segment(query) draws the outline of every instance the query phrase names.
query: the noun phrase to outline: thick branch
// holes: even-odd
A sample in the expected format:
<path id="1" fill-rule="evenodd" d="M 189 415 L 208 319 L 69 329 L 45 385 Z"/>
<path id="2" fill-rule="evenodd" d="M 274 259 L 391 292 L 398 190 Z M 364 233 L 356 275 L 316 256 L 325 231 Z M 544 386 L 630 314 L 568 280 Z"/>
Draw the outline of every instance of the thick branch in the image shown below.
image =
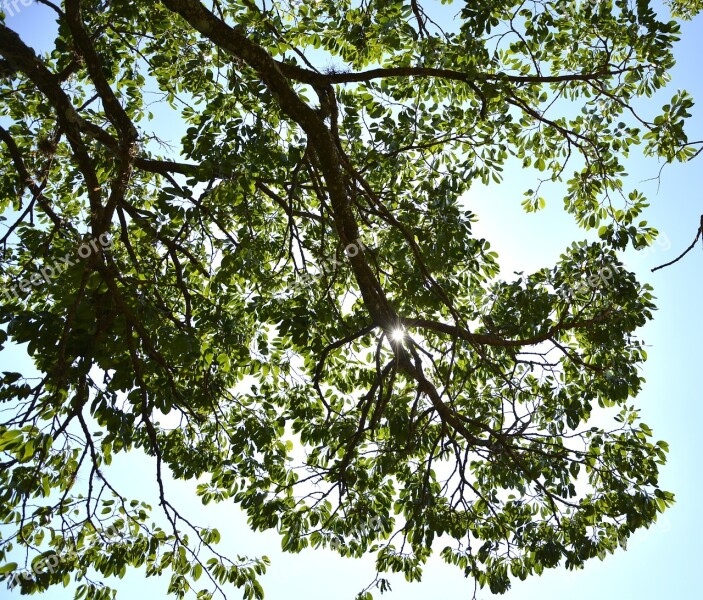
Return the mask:
<path id="1" fill-rule="evenodd" d="M 407 328 L 417 328 L 426 329 L 463 339 L 471 343 L 499 347 L 518 347 L 535 345 L 548 340 L 560 332 L 565 331 L 584 328 L 601 323 L 611 314 L 612 310 L 606 310 L 594 318 L 585 320 L 560 323 L 552 327 L 543 333 L 532 337 L 512 340 L 503 338 L 493 334 L 480 334 L 472 333 L 461 327 L 427 319 L 418 319 L 400 318 L 401 324 Z"/>
<path id="2" fill-rule="evenodd" d="M 49 70 L 30 47 L 24 44 L 18 35 L 12 30 L 0 24 L 0 53 L 16 71 L 23 72 L 47 98 L 56 112 L 57 119 L 71 146 L 73 155 L 84 178 L 91 207 L 91 218 L 93 226 L 101 211 L 101 195 L 100 186 L 92 160 L 83 141 L 79 125 L 81 119 L 71 101 L 61 88 L 59 77 Z"/>
<path id="3" fill-rule="evenodd" d="M 248 39 L 239 27 L 232 28 L 209 11 L 198 0 L 161 0 L 167 8 L 180 15 L 194 28 L 217 45 L 245 62 L 253 68 L 276 100 L 284 113 L 304 130 L 318 158 L 332 206 L 335 224 L 340 241 L 346 246 L 359 238 L 359 229 L 352 212 L 347 194 L 341 157 L 331 132 L 314 110 L 297 95 L 284 72 L 288 70 L 271 57 L 265 50 Z M 388 331 L 397 326 L 397 316 L 386 297 L 378 280 L 361 252 L 349 259 L 366 306 L 374 322 Z"/>

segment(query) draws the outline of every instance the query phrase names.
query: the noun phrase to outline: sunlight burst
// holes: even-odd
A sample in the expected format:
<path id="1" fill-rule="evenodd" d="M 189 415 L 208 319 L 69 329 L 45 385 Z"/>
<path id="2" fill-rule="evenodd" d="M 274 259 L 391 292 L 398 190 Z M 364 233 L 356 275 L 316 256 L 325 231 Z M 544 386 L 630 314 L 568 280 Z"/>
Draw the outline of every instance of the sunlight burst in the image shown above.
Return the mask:
<path id="1" fill-rule="evenodd" d="M 402 341 L 404 339 L 405 335 L 405 331 L 399 328 L 392 331 L 390 336 L 393 341 L 398 342 Z"/>

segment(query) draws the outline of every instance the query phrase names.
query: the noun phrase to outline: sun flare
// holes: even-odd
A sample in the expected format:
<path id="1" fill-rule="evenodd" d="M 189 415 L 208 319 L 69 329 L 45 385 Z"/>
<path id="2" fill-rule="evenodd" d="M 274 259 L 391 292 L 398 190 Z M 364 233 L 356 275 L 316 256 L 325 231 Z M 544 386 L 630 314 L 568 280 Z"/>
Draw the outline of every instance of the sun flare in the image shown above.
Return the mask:
<path id="1" fill-rule="evenodd" d="M 402 341 L 405 337 L 405 332 L 403 329 L 397 328 L 399 329 L 392 330 L 390 338 L 391 337 L 392 341 L 397 342 L 398 342 Z"/>

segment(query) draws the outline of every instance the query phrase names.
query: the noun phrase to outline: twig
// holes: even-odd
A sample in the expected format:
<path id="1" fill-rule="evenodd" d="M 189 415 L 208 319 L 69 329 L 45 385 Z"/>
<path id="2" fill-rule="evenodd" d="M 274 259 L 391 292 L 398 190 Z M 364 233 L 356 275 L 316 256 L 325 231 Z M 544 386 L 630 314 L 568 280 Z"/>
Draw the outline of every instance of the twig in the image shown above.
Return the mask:
<path id="1" fill-rule="evenodd" d="M 695 238 L 689 247 L 680 255 L 675 259 L 669 262 L 659 266 L 651 269 L 651 272 L 653 272 L 671 265 L 679 261 L 694 248 L 698 240 L 703 232 L 703 215 L 701 215 L 700 220 L 700 225 Z"/>

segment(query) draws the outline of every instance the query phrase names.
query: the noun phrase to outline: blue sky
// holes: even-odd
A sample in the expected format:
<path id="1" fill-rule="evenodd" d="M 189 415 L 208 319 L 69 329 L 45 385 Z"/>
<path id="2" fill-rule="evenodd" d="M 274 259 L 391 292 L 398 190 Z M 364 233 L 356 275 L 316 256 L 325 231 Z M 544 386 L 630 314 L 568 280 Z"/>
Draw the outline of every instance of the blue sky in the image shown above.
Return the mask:
<path id="1" fill-rule="evenodd" d="M 674 266 L 651 274 L 650 268 L 673 259 L 691 243 L 703 211 L 703 156 L 688 165 L 667 165 L 659 181 L 645 181 L 657 175 L 661 164 L 634 156 L 628 164 L 628 187 L 636 187 L 648 196 L 652 205 L 644 217 L 662 233 L 659 242 L 646 252 L 627 252 L 623 258 L 625 265 L 654 286 L 658 308 L 654 319 L 639 334 L 647 341 L 649 359 L 642 370 L 647 382 L 637 401 L 644 422 L 654 429 L 655 439 L 668 440 L 671 450 L 660 480 L 663 488 L 675 492 L 677 501 L 655 527 L 632 536 L 627 552 L 619 551 L 602 562 L 594 560 L 578 573 L 558 569 L 522 582 L 517 580 L 505 600 L 567 597 L 571 600 L 602 598 L 657 600 L 663 597 L 683 600 L 703 598 L 703 586 L 700 581 L 703 517 L 699 504 L 703 494 L 701 452 L 703 345 L 703 252 L 700 246 Z M 282 554 L 276 533 L 253 534 L 238 509 L 231 504 L 201 508 L 192 486 L 181 482 L 169 482 L 169 493 L 179 508 L 202 524 L 216 525 L 223 535 L 222 549 L 235 554 L 255 556 L 267 554 L 273 562 L 263 581 L 267 599 L 349 600 L 374 577 L 372 557 L 358 561 L 342 559 L 328 551 L 307 550 L 298 555 Z M 479 216 L 475 234 L 486 237 L 499 254 L 505 278 L 514 270 L 528 272 L 553 263 L 571 241 L 587 237 L 564 212 L 559 188 L 547 190 L 547 209 L 536 214 L 525 214 L 520 207 L 523 193 L 536 175 L 513 166 L 506 170 L 504 184 L 473 188 L 464 201 Z M 642 105 L 643 111 L 666 102 L 677 89 L 687 89 L 699 102 L 688 125 L 690 140 L 703 140 L 703 80 L 700 73 L 703 54 L 703 15 L 684 25 L 682 39 L 676 48 L 677 64 L 665 93 Z M 474 584 L 436 557 L 428 564 L 422 584 L 407 584 L 400 575 L 390 575 L 393 591 L 385 598 L 411 600 L 429 597 L 470 598 Z M 118 487 L 139 496 L 154 492 L 153 465 L 137 456 L 117 457 L 109 474 Z M 37 4 L 26 7 L 5 22 L 38 50 L 52 41 L 52 12 Z M 147 579 L 137 570 L 120 581 L 107 582 L 119 589 L 121 598 L 164 598 L 168 579 Z M 17 370 L 28 364 L 20 347 L 0 354 L 0 370 Z M 43 597 L 59 600 L 73 597 L 70 589 L 54 588 Z M 493 598 L 488 590 L 478 592 L 478 598 Z M 3 597 L 19 597 L 17 593 L 2 592 Z M 169 120 L 161 125 L 171 128 L 176 125 Z"/>

